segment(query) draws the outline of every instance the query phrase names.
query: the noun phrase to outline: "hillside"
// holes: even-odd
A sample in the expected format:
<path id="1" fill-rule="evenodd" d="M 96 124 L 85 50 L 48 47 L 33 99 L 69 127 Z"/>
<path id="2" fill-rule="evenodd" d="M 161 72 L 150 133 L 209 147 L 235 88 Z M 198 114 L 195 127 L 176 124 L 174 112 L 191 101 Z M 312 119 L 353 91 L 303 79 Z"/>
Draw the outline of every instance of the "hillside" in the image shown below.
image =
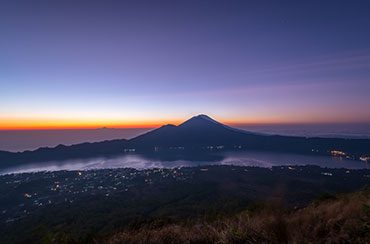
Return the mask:
<path id="1" fill-rule="evenodd" d="M 370 243 L 370 197 L 368 189 L 355 193 L 335 196 L 323 195 L 305 208 L 288 211 L 276 205 L 259 205 L 241 212 L 231 217 L 225 217 L 210 221 L 203 219 L 194 222 L 178 224 L 170 224 L 158 221 L 146 224 L 137 229 L 126 229 L 103 240 L 96 240 L 95 243 L 118 244 L 165 244 L 170 243 L 174 244 L 191 243 L 218 243 L 222 244 L 233 243 L 248 243 L 252 244 L 275 243 Z"/>
<path id="2" fill-rule="evenodd" d="M 91 243 L 95 240 L 104 240 L 123 230 L 131 233 L 144 229 L 163 226 L 190 226 L 190 231 L 205 222 L 214 223 L 219 220 L 226 223 L 233 220 L 229 218 L 247 210 L 254 214 L 265 206 L 281 206 L 279 211 L 285 216 L 309 205 L 314 199 L 357 191 L 370 184 L 370 170 L 366 169 L 350 170 L 321 168 L 317 166 L 278 166 L 270 168 L 231 166 L 223 165 L 168 169 L 150 169 L 142 170 L 128 169 L 107 169 L 80 171 L 63 171 L 0 175 L 0 243 L 28 243 Z M 182 229 L 185 238 L 188 230 Z M 207 233 L 202 226 L 201 232 Z M 361 206 L 362 201 L 354 207 Z M 342 217 L 351 220 L 350 216 Z M 352 199 L 346 202 L 351 204 Z M 256 219 L 252 223 L 258 223 Z M 359 226 L 354 224 L 355 229 Z M 276 212 L 275 207 L 272 212 Z"/>

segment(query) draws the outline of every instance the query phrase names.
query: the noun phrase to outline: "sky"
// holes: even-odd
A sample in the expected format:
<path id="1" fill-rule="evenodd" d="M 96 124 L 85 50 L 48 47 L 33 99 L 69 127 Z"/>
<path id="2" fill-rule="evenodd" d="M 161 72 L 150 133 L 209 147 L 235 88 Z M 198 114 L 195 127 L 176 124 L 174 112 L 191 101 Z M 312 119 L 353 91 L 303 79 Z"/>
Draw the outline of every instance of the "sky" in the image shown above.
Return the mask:
<path id="1" fill-rule="evenodd" d="M 177 124 L 197 114 L 206 114 L 219 121 L 230 124 L 351 123 L 370 123 L 370 1 L 231 1 L 206 0 L 152 1 L 80 1 L 11 1 L 5 0 L 0 2 L 0 130 L 17 129 L 96 128 L 105 126 L 118 128 L 153 127 L 169 123 Z"/>

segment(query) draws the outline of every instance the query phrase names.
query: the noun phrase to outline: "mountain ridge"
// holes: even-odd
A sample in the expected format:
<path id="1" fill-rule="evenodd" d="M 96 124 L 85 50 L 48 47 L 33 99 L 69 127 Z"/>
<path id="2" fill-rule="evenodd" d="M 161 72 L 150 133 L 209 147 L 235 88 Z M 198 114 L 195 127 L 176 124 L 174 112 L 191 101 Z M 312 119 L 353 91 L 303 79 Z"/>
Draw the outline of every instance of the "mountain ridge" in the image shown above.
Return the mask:
<path id="1" fill-rule="evenodd" d="M 370 139 L 313 138 L 272 135 L 263 135 L 233 128 L 217 121 L 204 114 L 200 114 L 189 119 L 177 126 L 171 124 L 167 124 L 131 139 L 120 139 L 88 143 L 82 143 L 69 146 L 59 145 L 53 148 L 40 148 L 33 151 L 29 151 L 14 153 L 12 152 L 0 151 L 0 167 L 4 167 L 24 163 L 71 159 L 76 158 L 84 158 L 100 156 L 110 156 L 125 153 L 126 149 L 134 149 L 135 153 L 142 153 L 146 154 L 161 153 L 162 155 L 173 154 L 177 155 L 173 148 L 181 148 L 182 152 L 178 156 L 198 154 L 205 154 L 209 153 L 209 148 L 217 147 L 226 150 L 260 150 L 298 153 L 302 154 L 329 155 L 332 150 L 340 151 L 344 152 L 353 159 L 358 159 L 362 156 L 366 155 L 370 155 Z"/>

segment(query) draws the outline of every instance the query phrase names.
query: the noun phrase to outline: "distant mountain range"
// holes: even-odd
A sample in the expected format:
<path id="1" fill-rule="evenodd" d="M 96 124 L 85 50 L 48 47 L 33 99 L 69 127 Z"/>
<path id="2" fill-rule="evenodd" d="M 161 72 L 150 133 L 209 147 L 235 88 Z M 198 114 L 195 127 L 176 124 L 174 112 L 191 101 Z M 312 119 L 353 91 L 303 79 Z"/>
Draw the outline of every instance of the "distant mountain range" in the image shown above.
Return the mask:
<path id="1" fill-rule="evenodd" d="M 128 153 L 140 153 L 155 156 L 161 156 L 172 155 L 173 158 L 180 157 L 190 157 L 193 155 L 200 155 L 215 151 L 234 150 L 260 150 L 322 155 L 334 154 L 353 159 L 358 159 L 362 156 L 370 155 L 370 139 L 313 138 L 259 134 L 233 128 L 216 121 L 206 115 L 198 115 L 177 126 L 169 124 L 141 135 L 129 140 L 123 139 L 106 141 L 91 143 L 84 143 L 68 146 L 60 145 L 53 148 L 40 148 L 36 150 L 13 153 L 13 152 L 0 151 L 0 167 L 2 168 L 27 163 L 92 157 L 101 156 L 110 156 Z"/>

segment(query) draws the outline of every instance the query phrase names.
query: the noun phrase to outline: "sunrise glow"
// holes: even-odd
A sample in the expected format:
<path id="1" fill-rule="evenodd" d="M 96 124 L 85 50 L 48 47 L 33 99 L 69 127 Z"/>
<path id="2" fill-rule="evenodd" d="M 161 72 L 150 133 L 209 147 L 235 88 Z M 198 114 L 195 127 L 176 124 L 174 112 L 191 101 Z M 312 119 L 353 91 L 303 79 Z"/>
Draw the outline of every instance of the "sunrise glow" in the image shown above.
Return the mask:
<path id="1" fill-rule="evenodd" d="M 273 5 L 250 12 L 254 8 L 245 3 L 239 3 L 240 7 L 217 5 L 213 8 L 204 8 L 201 3 L 188 3 L 181 7 L 174 3 L 168 4 L 157 11 L 150 11 L 153 4 L 143 6 L 137 3 L 118 3 L 115 7 L 108 5 L 102 8 L 94 4 L 84 6 L 81 12 L 70 11 L 69 3 L 59 2 L 48 5 L 8 4 L 0 17 L 0 27 L 4 24 L 0 49 L 1 82 L 0 103 L 0 130 L 98 128 L 104 127 L 121 128 L 157 127 L 169 123 L 178 124 L 192 116 L 199 114 L 207 114 L 224 123 L 231 124 L 346 123 L 370 123 L 370 59 L 369 34 L 366 22 L 347 12 L 335 12 L 335 21 L 319 21 L 329 17 L 325 14 L 316 12 L 321 18 L 308 18 L 295 14 L 297 9 L 288 7 L 280 12 L 268 11 Z M 303 4 L 308 10 L 313 6 Z M 206 11 L 194 12 L 198 8 Z M 34 12 L 40 13 L 36 19 Z M 324 34 L 316 34 L 320 29 Z M 361 8 L 354 7 L 357 13 Z"/>

